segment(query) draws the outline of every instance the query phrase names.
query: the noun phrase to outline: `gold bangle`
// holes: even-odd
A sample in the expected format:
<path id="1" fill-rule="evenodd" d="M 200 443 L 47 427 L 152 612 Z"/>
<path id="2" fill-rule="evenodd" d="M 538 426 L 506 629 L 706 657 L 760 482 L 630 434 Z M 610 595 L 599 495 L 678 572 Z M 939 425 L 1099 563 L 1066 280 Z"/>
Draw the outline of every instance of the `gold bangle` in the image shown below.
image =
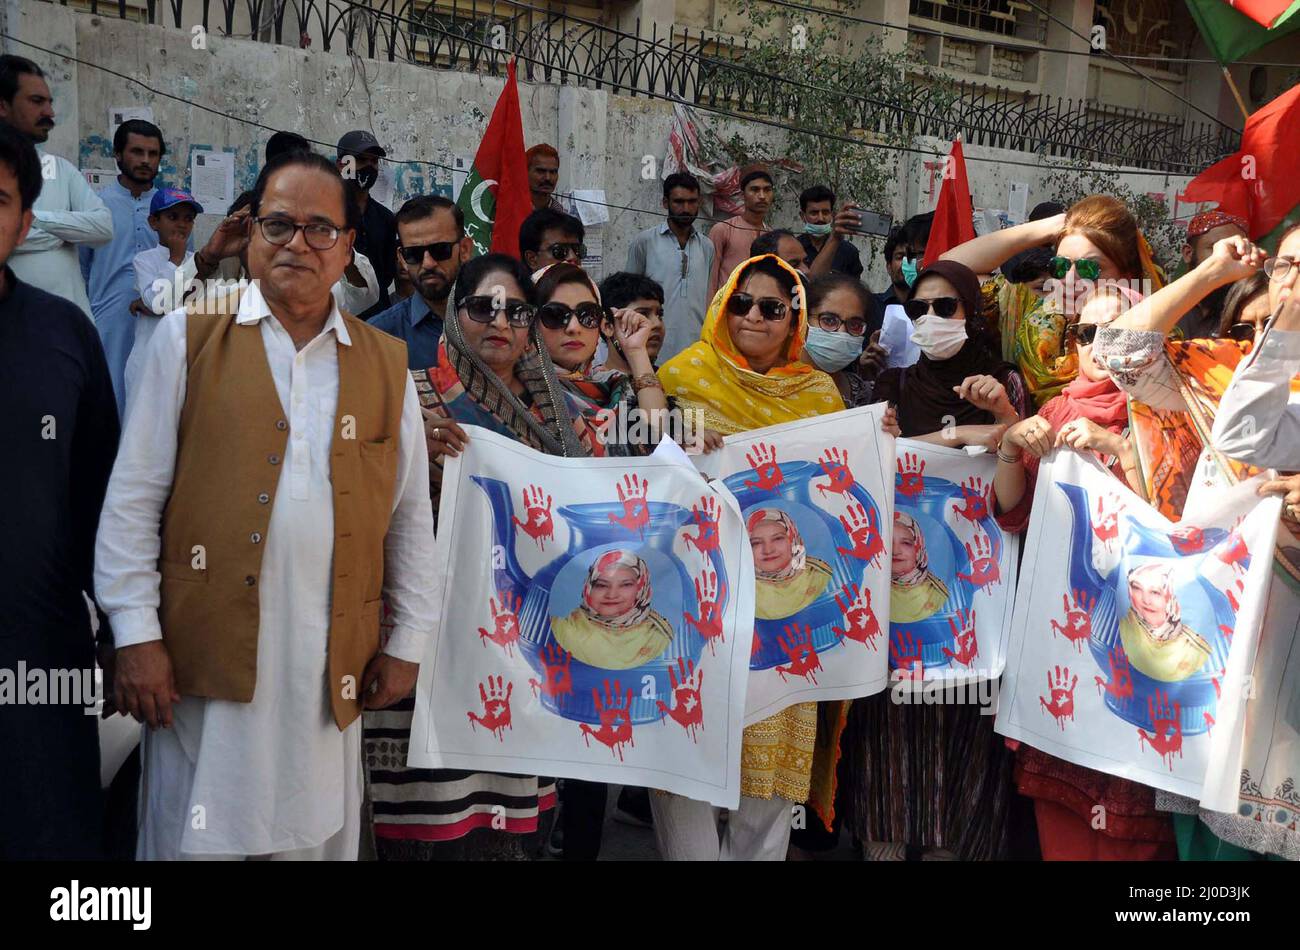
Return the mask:
<path id="1" fill-rule="evenodd" d="M 649 388 L 654 388 L 663 389 L 662 384 L 655 373 L 648 373 L 632 377 L 632 385 L 634 392 L 639 392 L 644 389 Z"/>

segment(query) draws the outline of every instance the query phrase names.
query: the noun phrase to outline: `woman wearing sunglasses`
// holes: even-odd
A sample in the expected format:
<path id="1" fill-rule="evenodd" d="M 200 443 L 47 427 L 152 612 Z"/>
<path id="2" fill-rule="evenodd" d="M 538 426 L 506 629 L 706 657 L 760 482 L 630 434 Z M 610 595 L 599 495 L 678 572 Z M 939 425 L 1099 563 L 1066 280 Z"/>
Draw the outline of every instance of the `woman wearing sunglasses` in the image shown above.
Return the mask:
<path id="1" fill-rule="evenodd" d="M 728 435 L 841 410 L 845 405 L 831 376 L 800 360 L 809 328 L 799 273 L 773 254 L 747 259 L 726 280 L 709 307 L 700 339 L 670 360 L 658 371 L 664 386 L 684 410 L 699 409 L 707 427 Z M 785 860 L 791 827 L 791 807 L 809 800 L 818 717 L 816 703 L 799 703 L 744 730 L 740 808 L 731 812 L 723 842 L 717 837 L 717 808 L 676 795 L 651 794 L 656 836 L 665 860 Z"/>
<path id="2" fill-rule="evenodd" d="M 503 254 L 487 254 L 465 263 L 451 292 L 451 306 L 434 368 L 412 373 L 424 411 L 430 455 L 430 490 L 437 519 L 444 460 L 464 450 L 468 440 L 462 424 L 479 425 L 549 455 L 571 457 L 602 456 L 606 449 L 585 417 L 581 399 L 561 387 L 535 327 L 536 293 L 528 273 L 521 263 Z M 522 859 L 538 855 L 544 838 L 539 817 L 554 806 L 555 781 L 526 776 L 407 769 L 393 739 L 393 730 L 409 730 L 415 700 L 408 699 L 366 720 L 367 760 L 382 763 L 370 783 L 377 847 L 381 860 Z M 504 816 L 505 828 L 494 822 L 495 814 Z"/>
<path id="3" fill-rule="evenodd" d="M 1005 427 L 1019 421 L 1030 409 L 1024 380 L 1014 365 L 998 360 L 984 333 L 980 312 L 981 301 L 977 276 L 958 262 L 941 260 L 920 272 L 902 307 L 913 324 L 912 339 L 923 350 L 920 359 L 913 366 L 885 370 L 876 381 L 874 399 L 887 401 L 896 407 L 902 436 L 947 445 L 990 445 Z"/>
<path id="4" fill-rule="evenodd" d="M 1124 479 L 1136 491 L 1141 491 L 1132 444 L 1125 436 L 1128 422 L 1127 397 L 1093 355 L 1096 334 L 1141 297 L 1126 287 L 1101 287 L 1080 309 L 1079 321 L 1066 333 L 1077 358 L 1080 374 L 1033 416 L 1009 428 L 1000 442 L 994 488 L 996 519 L 1003 530 L 1018 534 L 1027 530 L 1040 459 L 1059 445 L 1097 454 L 1116 478 Z M 1021 742 L 1015 754 L 1015 785 L 1019 794 L 1033 800 L 1040 850 L 1045 860 L 1170 860 L 1177 856 L 1170 816 L 1156 809 L 1153 788 L 1063 761 Z M 1098 805 L 1109 819 L 1100 829 L 1094 821 Z"/>
<path id="5" fill-rule="evenodd" d="M 1300 329 L 1300 307 L 1293 301 L 1300 255 L 1300 228 L 1293 227 L 1283 236 L 1274 259 L 1240 235 L 1216 242 L 1211 255 L 1182 277 L 1141 302 L 1098 333 L 1093 352 L 1131 398 L 1131 417 L 1146 497 L 1172 521 L 1196 506 L 1205 493 L 1219 493 L 1259 471 L 1229 458 L 1225 451 L 1246 455 L 1245 447 L 1273 445 L 1293 453 L 1296 437 L 1270 442 L 1269 432 L 1276 432 L 1266 405 L 1286 411 L 1293 399 L 1295 357 L 1287 361 L 1287 329 Z M 1157 791 L 1156 807 L 1173 812 L 1179 854 L 1182 859 L 1252 859 L 1268 853 L 1300 861 L 1300 833 L 1274 817 L 1295 811 L 1287 790 L 1300 787 L 1300 734 L 1291 705 L 1300 689 L 1300 653 L 1295 620 L 1300 614 L 1300 525 L 1290 499 L 1300 502 L 1300 476 L 1283 474 L 1260 485 L 1260 495 L 1286 495 L 1251 681 L 1252 693 L 1242 722 L 1218 721 L 1214 730 L 1238 733 L 1222 746 L 1216 741 L 1207 776 L 1241 776 L 1237 807 L 1232 813 L 1206 810 L 1194 799 Z M 1261 270 L 1268 278 L 1272 320 L 1255 355 L 1255 343 L 1233 339 L 1171 340 L 1168 335 L 1183 316 L 1218 287 L 1248 278 Z M 1250 380 L 1266 365 L 1279 374 L 1270 397 L 1261 402 L 1250 400 Z M 1281 456 L 1253 454 L 1255 464 L 1288 464 Z M 1139 407 L 1140 402 L 1162 411 L 1158 420 Z"/>
<path id="6" fill-rule="evenodd" d="M 630 413 L 638 410 L 662 422 L 668 403 L 646 347 L 654 327 L 650 319 L 630 308 L 611 312 L 602 305 L 599 290 L 588 274 L 574 264 L 564 262 L 549 265 L 534 274 L 538 297 L 537 319 L 539 336 L 559 373 L 561 383 L 583 399 L 585 416 L 595 422 L 604 409 Z M 608 321 L 614 325 L 614 336 L 631 374 L 592 366 L 601 338 L 601 326 Z M 652 442 L 632 446 L 610 445 L 611 454 L 642 454 L 653 449 Z"/>
<path id="7" fill-rule="evenodd" d="M 805 361 L 829 374 L 836 384 L 847 408 L 871 404 L 873 387 L 854 370 L 863 353 L 865 340 L 875 312 L 875 300 L 858 279 L 844 273 L 829 273 L 814 280 L 808 287 L 809 330 L 805 346 Z"/>
<path id="8" fill-rule="evenodd" d="M 1163 285 L 1165 279 L 1152 260 L 1149 246 L 1125 204 L 1107 195 L 1091 195 L 1074 204 L 1064 214 L 989 233 L 948 251 L 942 259 L 959 261 L 978 274 L 990 274 L 1021 252 L 1046 245 L 1054 247 L 1044 296 L 1036 295 L 1028 284 L 1010 284 L 1002 274 L 985 283 L 983 290 L 989 313 L 996 309 L 1003 358 L 1017 363 L 1037 406 L 1056 395 L 1078 372 L 1075 355 L 1065 342 L 1065 331 L 1090 289 L 1100 283 L 1122 281 L 1144 293 Z"/>

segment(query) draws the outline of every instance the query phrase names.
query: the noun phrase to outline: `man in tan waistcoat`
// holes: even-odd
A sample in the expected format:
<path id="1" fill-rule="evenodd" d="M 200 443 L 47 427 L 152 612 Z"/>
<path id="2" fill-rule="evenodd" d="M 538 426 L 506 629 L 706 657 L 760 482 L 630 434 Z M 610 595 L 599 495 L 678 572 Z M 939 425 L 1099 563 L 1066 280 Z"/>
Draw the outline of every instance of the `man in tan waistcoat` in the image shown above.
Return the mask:
<path id="1" fill-rule="evenodd" d="M 336 168 L 320 156 L 297 152 L 282 156 L 262 169 L 250 208 L 247 257 L 252 282 L 225 313 L 172 312 L 159 324 L 145 357 L 101 519 L 94 582 L 117 645 L 113 685 L 115 706 L 144 723 L 138 859 L 356 859 L 359 844 L 362 794 L 360 710 L 387 706 L 412 691 L 427 635 L 437 621 L 441 571 L 436 569 L 425 441 L 404 344 L 339 311 L 330 290 L 350 261 L 357 217 Z M 380 621 L 384 596 L 391 609 L 392 633 L 381 646 Z"/>

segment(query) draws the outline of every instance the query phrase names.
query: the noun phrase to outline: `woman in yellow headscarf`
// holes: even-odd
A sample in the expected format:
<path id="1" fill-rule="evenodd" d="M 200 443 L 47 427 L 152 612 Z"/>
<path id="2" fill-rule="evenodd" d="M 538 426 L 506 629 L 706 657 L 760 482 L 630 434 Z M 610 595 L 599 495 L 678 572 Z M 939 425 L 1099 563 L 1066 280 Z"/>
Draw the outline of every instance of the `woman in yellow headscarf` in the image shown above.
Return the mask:
<path id="1" fill-rule="evenodd" d="M 827 563 L 807 555 L 806 547 L 795 523 L 788 513 L 772 506 L 752 509 L 746 521 L 754 560 L 756 580 L 756 619 L 780 619 L 793 616 L 816 600 L 824 591 L 831 577 L 831 569 Z"/>
<path id="2" fill-rule="evenodd" d="M 604 669 L 621 670 L 638 667 L 660 656 L 672 641 L 672 630 L 668 621 L 651 607 L 653 592 L 649 570 L 645 561 L 631 551 L 611 550 L 598 557 L 589 568 L 580 605 L 566 616 L 552 620 L 552 631 L 559 644 L 581 662 Z"/>
<path id="3" fill-rule="evenodd" d="M 743 261 L 715 295 L 705 319 L 700 341 L 682 351 L 658 370 L 661 382 L 683 411 L 702 410 L 705 427 L 726 435 L 842 410 L 845 405 L 831 376 L 800 361 L 808 326 L 803 283 L 797 271 L 773 254 Z M 784 860 L 789 843 L 791 806 L 809 800 L 818 725 L 817 703 L 799 703 L 745 729 L 741 755 L 741 796 L 739 810 L 732 810 L 722 842 L 717 835 L 717 810 L 708 804 L 673 795 L 651 795 L 660 854 L 667 860 Z M 830 750 L 836 747 L 843 715 L 837 715 Z M 829 777 L 834 775 L 834 756 L 830 756 Z"/>
<path id="4" fill-rule="evenodd" d="M 948 587 L 929 570 L 925 539 L 919 524 L 914 518 L 898 510 L 894 515 L 891 572 L 892 579 L 890 609 L 891 623 L 914 623 L 932 616 L 941 609 L 949 595 Z"/>

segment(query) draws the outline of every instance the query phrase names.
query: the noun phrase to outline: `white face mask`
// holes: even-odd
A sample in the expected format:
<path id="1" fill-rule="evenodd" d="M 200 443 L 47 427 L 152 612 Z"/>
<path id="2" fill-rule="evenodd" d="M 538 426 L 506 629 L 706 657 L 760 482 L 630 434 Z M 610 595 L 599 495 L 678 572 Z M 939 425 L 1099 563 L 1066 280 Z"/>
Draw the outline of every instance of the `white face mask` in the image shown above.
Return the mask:
<path id="1" fill-rule="evenodd" d="M 849 365 L 861 355 L 863 348 L 863 338 L 844 332 L 827 331 L 819 327 L 811 327 L 805 342 L 805 348 L 816 367 L 828 373 L 835 372 Z"/>
<path id="2" fill-rule="evenodd" d="M 926 357 L 935 360 L 941 360 L 949 358 L 959 351 L 967 340 L 966 321 L 941 317 L 929 312 L 916 320 L 911 335 L 911 341 L 918 345 Z"/>

